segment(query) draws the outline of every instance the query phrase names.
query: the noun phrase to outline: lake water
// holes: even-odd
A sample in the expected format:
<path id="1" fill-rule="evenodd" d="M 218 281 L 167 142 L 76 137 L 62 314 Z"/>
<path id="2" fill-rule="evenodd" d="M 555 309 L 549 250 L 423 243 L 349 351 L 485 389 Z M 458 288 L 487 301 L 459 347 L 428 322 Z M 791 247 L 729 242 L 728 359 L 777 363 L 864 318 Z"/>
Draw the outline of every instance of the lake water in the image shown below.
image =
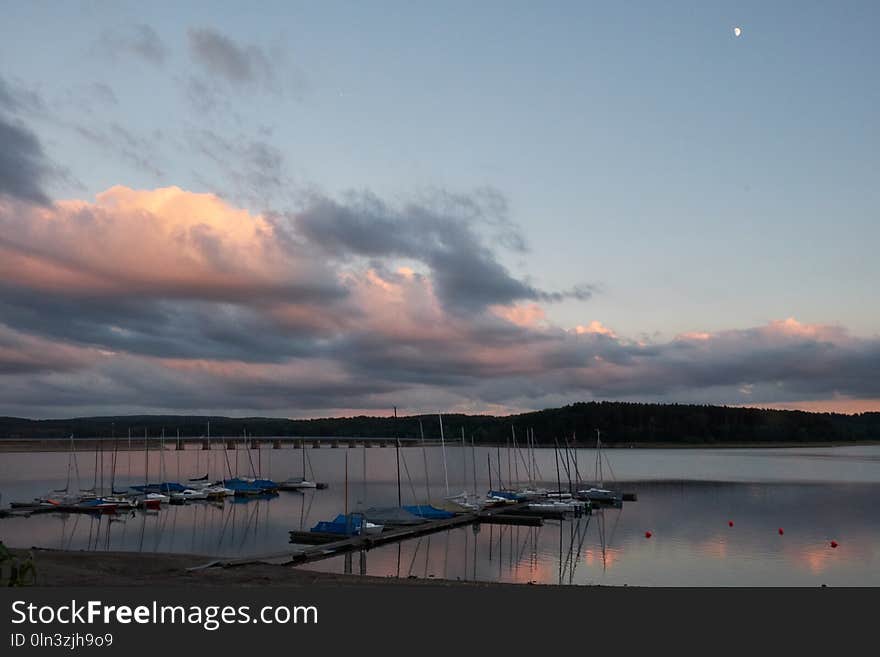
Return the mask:
<path id="1" fill-rule="evenodd" d="M 638 501 L 571 520 L 548 520 L 539 528 L 487 525 L 461 528 L 308 565 L 307 569 L 386 576 L 582 585 L 709 586 L 880 586 L 880 445 L 827 448 L 739 449 L 605 449 L 605 481 L 638 496 Z M 305 455 L 307 469 L 330 488 L 261 499 L 165 506 L 160 512 L 93 517 L 80 514 L 46 514 L 0 520 L 0 540 L 11 546 L 240 556 L 283 552 L 290 547 L 288 530 L 308 528 L 345 510 L 356 508 L 397 504 L 397 459 L 393 448 L 323 448 L 319 449 L 197 450 L 150 452 L 150 480 L 180 481 L 209 472 L 213 478 L 230 471 L 246 475 L 256 470 L 275 480 L 301 475 Z M 525 455 L 503 449 L 447 446 L 445 464 L 439 447 L 401 449 L 401 496 L 405 504 L 447 494 L 473 489 L 488 490 L 490 462 L 492 483 L 527 480 Z M 4 507 L 12 500 L 26 500 L 66 486 L 69 468 L 72 489 L 112 482 L 114 458 L 109 445 L 102 462 L 91 452 L 77 452 L 75 467 L 67 453 L 0 453 L 0 490 Z M 117 452 L 115 487 L 143 482 L 146 466 L 143 452 Z M 557 486 L 556 452 L 545 449 L 535 451 L 541 480 L 552 488 Z M 594 478 L 595 450 L 577 450 L 577 469 L 586 480 Z M 563 457 L 559 476 L 563 489 L 568 485 Z"/>

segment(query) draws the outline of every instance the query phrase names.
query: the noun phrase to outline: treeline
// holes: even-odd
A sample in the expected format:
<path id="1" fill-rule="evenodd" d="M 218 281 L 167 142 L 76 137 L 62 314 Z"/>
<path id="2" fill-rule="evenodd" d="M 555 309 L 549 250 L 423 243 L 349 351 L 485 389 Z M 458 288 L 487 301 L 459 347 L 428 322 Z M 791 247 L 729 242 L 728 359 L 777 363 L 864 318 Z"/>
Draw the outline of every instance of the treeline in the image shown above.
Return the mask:
<path id="1" fill-rule="evenodd" d="M 518 442 L 524 442 L 527 430 L 531 430 L 539 444 L 552 444 L 557 439 L 592 444 L 599 429 L 604 444 L 659 443 L 697 444 L 852 441 L 880 440 L 880 411 L 851 415 L 701 405 L 649 404 L 614 402 L 589 402 L 511 416 L 465 415 L 457 414 L 443 415 L 443 431 L 447 441 L 461 440 L 462 430 L 468 443 L 505 443 L 515 429 Z M 365 416 L 300 420 L 280 418 L 231 418 L 227 417 L 153 415 L 79 418 L 60 420 L 34 420 L 0 417 L 0 439 L 86 437 L 113 436 L 124 438 L 130 432 L 136 437 L 165 435 L 171 439 L 179 432 L 181 436 L 205 436 L 210 422 L 210 435 L 218 437 L 253 436 L 286 436 L 406 438 L 440 439 L 440 428 L 438 415 L 387 417 Z"/>

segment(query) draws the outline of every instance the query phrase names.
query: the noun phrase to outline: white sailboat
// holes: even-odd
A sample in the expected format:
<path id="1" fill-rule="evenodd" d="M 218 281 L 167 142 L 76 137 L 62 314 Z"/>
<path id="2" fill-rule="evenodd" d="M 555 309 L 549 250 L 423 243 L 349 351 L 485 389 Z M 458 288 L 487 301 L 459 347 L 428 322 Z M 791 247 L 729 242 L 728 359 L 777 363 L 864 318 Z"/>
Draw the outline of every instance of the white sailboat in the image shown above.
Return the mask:
<path id="1" fill-rule="evenodd" d="M 604 487 L 603 460 L 604 456 L 602 453 L 600 432 L 597 428 L 596 459 L 595 473 L 596 485 L 589 487 L 577 490 L 577 499 L 593 502 L 609 504 L 616 504 L 621 502 L 622 498 L 620 494 Z"/>
<path id="2" fill-rule="evenodd" d="M 279 483 L 279 490 L 288 490 L 315 489 L 319 486 L 315 480 L 306 478 L 306 452 L 305 441 L 302 441 L 301 449 L 302 451 L 302 476 L 298 477 L 291 477 Z"/>

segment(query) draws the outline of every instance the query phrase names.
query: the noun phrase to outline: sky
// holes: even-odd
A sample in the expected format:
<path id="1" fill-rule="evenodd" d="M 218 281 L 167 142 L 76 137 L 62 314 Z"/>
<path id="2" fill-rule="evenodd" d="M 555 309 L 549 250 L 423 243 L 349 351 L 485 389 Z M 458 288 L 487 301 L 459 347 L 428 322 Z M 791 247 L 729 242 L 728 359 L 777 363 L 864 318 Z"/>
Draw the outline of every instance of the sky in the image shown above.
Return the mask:
<path id="1" fill-rule="evenodd" d="M 485 2 L 155 2 L 40 2 L 0 4 L 0 414 L 38 418 L 150 412 L 305 417 L 439 411 L 508 413 L 592 400 L 723 404 L 852 412 L 880 409 L 880 304 L 876 303 L 880 149 L 880 50 L 874 32 L 880 12 L 875 2 Z"/>

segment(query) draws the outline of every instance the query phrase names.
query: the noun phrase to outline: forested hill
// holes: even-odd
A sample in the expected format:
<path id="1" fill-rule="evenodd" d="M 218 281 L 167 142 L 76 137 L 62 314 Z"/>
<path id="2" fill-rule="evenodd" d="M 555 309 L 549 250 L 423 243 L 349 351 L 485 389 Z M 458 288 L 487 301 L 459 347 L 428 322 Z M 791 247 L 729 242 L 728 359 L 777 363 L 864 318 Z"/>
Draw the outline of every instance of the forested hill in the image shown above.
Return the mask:
<path id="1" fill-rule="evenodd" d="M 578 443 L 593 443 L 596 429 L 601 430 L 604 444 L 650 443 L 654 442 L 696 444 L 805 442 L 880 440 L 880 411 L 851 415 L 694 405 L 671 405 L 610 402 L 590 402 L 505 417 L 481 415 L 443 415 L 443 427 L 446 440 L 460 440 L 462 427 L 469 443 L 472 435 L 476 443 L 504 443 L 511 435 L 511 427 L 515 428 L 518 442 L 524 441 L 527 429 L 532 429 L 538 442 L 546 444 L 576 436 Z M 242 436 L 245 431 L 252 436 L 298 436 L 419 437 L 423 428 L 426 439 L 440 438 L 438 415 L 422 415 L 397 418 L 364 416 L 302 420 L 279 418 L 240 418 L 197 416 L 127 416 L 40 420 L 0 417 L 0 438 L 47 438 L 111 436 L 124 437 L 130 430 L 134 436 L 158 436 L 164 429 L 166 437 L 206 435 L 209 420 L 211 436 Z"/>

